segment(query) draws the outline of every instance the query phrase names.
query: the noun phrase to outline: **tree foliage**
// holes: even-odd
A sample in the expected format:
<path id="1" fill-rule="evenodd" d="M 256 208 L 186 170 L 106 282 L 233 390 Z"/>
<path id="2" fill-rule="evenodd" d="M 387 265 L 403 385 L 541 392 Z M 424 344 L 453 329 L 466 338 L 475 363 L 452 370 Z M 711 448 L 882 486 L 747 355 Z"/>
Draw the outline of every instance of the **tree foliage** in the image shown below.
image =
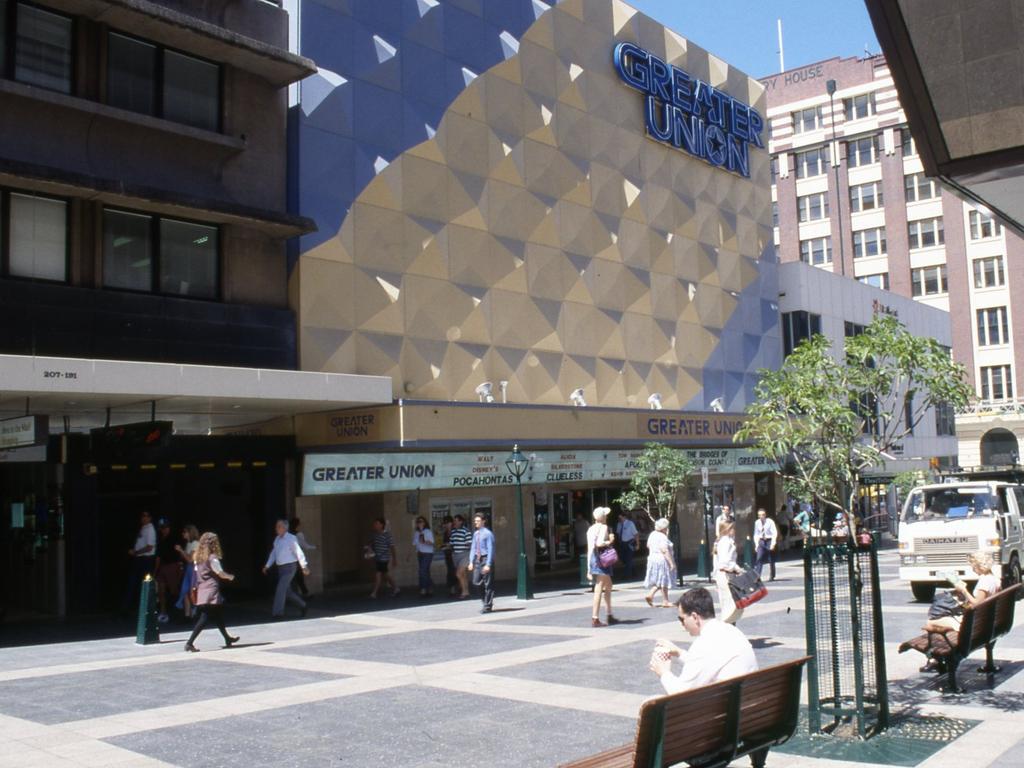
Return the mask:
<path id="1" fill-rule="evenodd" d="M 747 407 L 748 420 L 737 432 L 734 440 L 754 443 L 758 449 L 784 467 L 783 476 L 787 491 L 799 499 L 813 500 L 837 510 L 852 510 L 862 473 L 869 468 L 883 468 L 934 405 L 958 408 L 966 404 L 970 391 L 963 366 L 953 361 L 948 350 L 933 339 L 913 336 L 893 317 L 881 314 L 860 334 L 846 339 L 844 353 L 836 355 L 825 337 L 817 335 L 801 343 L 777 371 L 763 371 L 755 392 L 755 402 Z"/>
<path id="2" fill-rule="evenodd" d="M 694 471 L 695 465 L 682 451 L 659 443 L 652 442 L 646 444 L 638 460 L 628 488 L 617 500 L 625 510 L 644 510 L 652 522 L 662 517 L 671 519 L 675 511 L 677 493 L 685 487 Z"/>

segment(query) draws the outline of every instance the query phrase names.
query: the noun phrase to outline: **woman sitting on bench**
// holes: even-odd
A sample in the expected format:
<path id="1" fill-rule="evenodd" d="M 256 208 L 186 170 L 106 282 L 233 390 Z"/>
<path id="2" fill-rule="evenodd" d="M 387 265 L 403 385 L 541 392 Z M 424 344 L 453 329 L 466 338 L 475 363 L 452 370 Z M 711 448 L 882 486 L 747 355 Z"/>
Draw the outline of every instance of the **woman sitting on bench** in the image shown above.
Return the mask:
<path id="1" fill-rule="evenodd" d="M 973 606 L 1000 590 L 1000 582 L 998 577 L 993 574 L 992 570 L 994 565 L 992 556 L 989 552 L 979 551 L 969 556 L 968 561 L 973 571 L 979 576 L 972 593 L 965 582 L 961 580 L 956 583 L 954 587 L 957 599 L 965 606 Z M 962 612 L 955 615 L 948 615 L 937 618 L 930 618 L 923 628 L 928 633 L 934 632 L 943 634 L 950 631 L 959 631 L 962 620 Z"/>

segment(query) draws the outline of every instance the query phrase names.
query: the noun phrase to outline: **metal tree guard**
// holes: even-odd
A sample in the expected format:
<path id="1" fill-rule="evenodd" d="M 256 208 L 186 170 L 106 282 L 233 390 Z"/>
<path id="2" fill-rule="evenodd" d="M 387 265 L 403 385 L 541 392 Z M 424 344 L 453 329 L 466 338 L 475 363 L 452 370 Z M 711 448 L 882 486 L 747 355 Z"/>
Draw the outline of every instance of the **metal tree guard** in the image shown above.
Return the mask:
<path id="1" fill-rule="evenodd" d="M 808 669 L 809 724 L 812 733 L 824 731 L 838 735 L 850 735 L 865 738 L 886 729 L 889 724 L 888 696 L 876 543 L 859 546 L 852 540 L 839 543 L 811 540 L 805 550 L 804 559 L 807 652 L 811 657 Z"/>

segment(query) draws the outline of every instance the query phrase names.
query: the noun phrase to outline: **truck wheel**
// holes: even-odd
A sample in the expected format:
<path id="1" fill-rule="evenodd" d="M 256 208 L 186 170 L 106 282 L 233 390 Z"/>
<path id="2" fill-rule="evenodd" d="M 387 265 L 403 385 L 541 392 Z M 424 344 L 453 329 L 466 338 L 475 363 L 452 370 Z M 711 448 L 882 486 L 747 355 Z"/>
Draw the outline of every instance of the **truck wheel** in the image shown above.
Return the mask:
<path id="1" fill-rule="evenodd" d="M 916 601 L 921 602 L 929 603 L 933 600 L 936 587 L 936 585 L 931 583 L 919 583 L 915 582 L 911 584 L 912 592 Z"/>

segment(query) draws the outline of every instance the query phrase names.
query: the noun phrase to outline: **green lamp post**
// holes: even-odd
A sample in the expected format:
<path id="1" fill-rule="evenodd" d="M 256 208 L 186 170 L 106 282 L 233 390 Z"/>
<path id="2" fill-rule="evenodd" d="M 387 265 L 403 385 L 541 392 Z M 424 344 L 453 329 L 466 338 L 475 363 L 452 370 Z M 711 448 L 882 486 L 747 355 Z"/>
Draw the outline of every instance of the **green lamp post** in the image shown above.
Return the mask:
<path id="1" fill-rule="evenodd" d="M 517 568 L 517 598 L 521 600 L 533 599 L 533 595 L 530 583 L 528 560 L 526 552 L 526 546 L 522 489 L 522 478 L 529 466 L 529 460 L 519 449 L 516 443 L 512 453 L 505 463 L 508 470 L 516 479 L 517 487 L 517 506 L 519 533 L 519 552 Z"/>

